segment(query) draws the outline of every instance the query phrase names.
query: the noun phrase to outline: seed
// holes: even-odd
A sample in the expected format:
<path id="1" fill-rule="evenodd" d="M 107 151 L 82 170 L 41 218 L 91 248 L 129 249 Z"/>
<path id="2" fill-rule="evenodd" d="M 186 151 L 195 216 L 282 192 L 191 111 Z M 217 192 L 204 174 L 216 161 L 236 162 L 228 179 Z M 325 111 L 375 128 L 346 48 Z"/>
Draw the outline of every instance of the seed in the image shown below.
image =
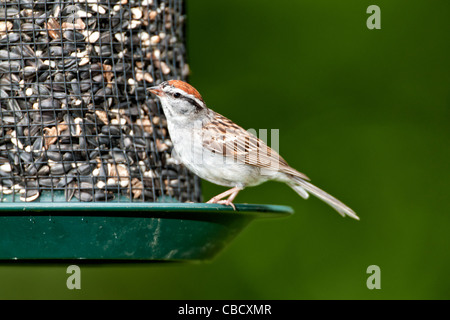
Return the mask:
<path id="1" fill-rule="evenodd" d="M 117 126 L 112 125 L 110 126 L 103 126 L 101 132 L 106 135 L 115 136 L 120 136 L 121 132 L 120 128 Z"/>
<path id="2" fill-rule="evenodd" d="M 51 38 L 56 40 L 60 38 L 61 38 L 61 36 L 60 32 L 61 28 L 57 20 L 53 18 L 49 18 L 48 22 L 45 24 L 45 28 L 46 28 Z"/>
<path id="3" fill-rule="evenodd" d="M 52 109 L 50 110 L 59 109 L 61 106 L 61 102 L 58 100 L 57 100 L 50 98 L 51 99 L 47 99 L 40 101 L 39 107 L 42 109 Z"/>
<path id="4" fill-rule="evenodd" d="M 50 172 L 54 175 L 61 175 L 67 172 L 71 169 L 72 169 L 72 165 L 67 163 L 58 163 L 52 166 L 51 167 Z"/>
<path id="5" fill-rule="evenodd" d="M 138 7 L 133 7 L 135 8 L 131 8 L 132 18 L 138 20 L 142 18 L 142 9 Z"/>
<path id="6" fill-rule="evenodd" d="M 6 32 L 12 29 L 13 25 L 10 21 L 0 21 L 0 36 L 6 34 Z"/>
<path id="7" fill-rule="evenodd" d="M 106 185 L 106 186 L 110 186 L 109 187 L 113 186 L 113 187 L 117 185 L 117 180 L 113 178 L 109 178 L 108 180 L 107 178 Z"/>
<path id="8" fill-rule="evenodd" d="M 68 31 L 64 31 L 63 34 L 64 38 L 70 41 L 74 41 L 75 42 L 79 41 L 83 41 L 85 37 L 84 36 L 84 35 L 78 32 L 74 31 L 66 30 Z"/>
<path id="9" fill-rule="evenodd" d="M 69 187 L 71 183 L 75 180 L 75 177 L 70 175 L 67 175 L 63 176 L 56 186 L 58 188 L 62 188 L 66 186 L 68 186 Z"/>
<path id="10" fill-rule="evenodd" d="M 127 163 L 128 161 L 128 159 L 124 152 L 124 151 L 120 150 L 122 149 L 115 148 L 110 152 L 112 158 L 113 158 L 116 163 Z"/>
<path id="11" fill-rule="evenodd" d="M 106 13 L 106 9 L 103 7 L 99 5 L 96 4 L 92 4 L 89 6 L 93 9 L 91 10 L 98 12 L 96 13 L 102 14 L 102 15 Z"/>
<path id="12" fill-rule="evenodd" d="M 76 190 L 76 184 L 73 182 L 72 182 L 68 184 L 64 190 L 65 198 L 67 202 L 70 202 L 74 195 Z"/>
<path id="13" fill-rule="evenodd" d="M 103 181 L 98 181 L 96 185 L 97 188 L 102 189 L 106 186 L 106 183 Z"/>
<path id="14" fill-rule="evenodd" d="M 38 181 L 40 187 L 55 187 L 57 183 L 58 179 L 52 178 L 39 178 Z"/>
<path id="15" fill-rule="evenodd" d="M 24 195 L 20 197 L 20 200 L 26 202 L 30 202 L 34 201 L 38 198 L 40 194 L 38 190 L 27 190 Z"/>
<path id="16" fill-rule="evenodd" d="M 171 71 L 171 70 L 167 65 L 165 62 L 161 62 L 160 65 L 160 66 L 162 73 L 166 75 L 170 73 Z"/>
<path id="17" fill-rule="evenodd" d="M 97 42 L 100 36 L 100 33 L 98 31 L 94 31 L 96 32 L 93 32 L 86 38 L 87 42 L 92 43 L 93 43 Z"/>
<path id="18" fill-rule="evenodd" d="M 20 40 L 20 35 L 17 33 L 9 33 L 5 36 L 4 36 L 0 39 L 0 43 L 12 43 Z"/>
<path id="19" fill-rule="evenodd" d="M 96 191 L 94 195 L 94 198 L 96 202 L 101 201 L 105 201 L 107 198 L 107 193 L 106 193 L 102 191 Z"/>
<path id="20" fill-rule="evenodd" d="M 166 143 L 161 142 L 158 138 L 156 141 L 156 146 L 158 151 L 160 152 L 164 152 L 168 150 L 169 148 Z"/>
<path id="21" fill-rule="evenodd" d="M 114 36 L 117 41 L 121 43 L 125 42 L 125 41 L 127 38 L 125 34 L 126 33 L 116 33 Z"/>
<path id="22" fill-rule="evenodd" d="M 91 173 L 92 171 L 92 169 L 90 164 L 83 164 L 79 166 L 78 169 L 77 169 L 81 176 L 82 175 L 87 175 Z"/>
<path id="23" fill-rule="evenodd" d="M 153 83 L 154 82 L 153 78 L 150 73 L 144 73 L 144 80 L 150 83 Z"/>
<path id="24" fill-rule="evenodd" d="M 4 172 L 11 172 L 12 170 L 12 168 L 10 164 L 8 163 L 6 163 L 0 166 L 0 170 Z"/>
<path id="25" fill-rule="evenodd" d="M 0 9 L 0 18 L 6 19 L 4 18 L 15 16 L 19 14 L 19 12 L 18 10 L 14 8 L 10 8 L 8 7 L 9 8 L 4 8 Z"/>
<path id="26" fill-rule="evenodd" d="M 92 14 L 82 10 L 78 10 L 76 13 L 76 15 L 80 18 L 88 18 L 92 17 Z"/>
<path id="27" fill-rule="evenodd" d="M 81 192 L 77 190 L 74 191 L 74 196 L 80 200 L 80 201 L 85 202 L 91 202 L 93 199 L 93 195 L 87 192 Z"/>
<path id="28" fill-rule="evenodd" d="M 82 57 L 84 58 L 80 58 L 82 59 L 80 60 L 78 65 L 81 66 L 83 66 L 89 63 L 90 62 L 90 58 L 88 57 Z"/>
<path id="29" fill-rule="evenodd" d="M 50 167 L 47 165 L 42 166 L 39 170 L 38 169 L 37 176 L 47 176 L 50 172 Z"/>
<path id="30" fill-rule="evenodd" d="M 155 45 L 159 43 L 161 39 L 160 38 L 158 35 L 154 35 L 156 36 L 152 36 L 150 39 L 150 43 L 153 45 Z"/>
<path id="31" fill-rule="evenodd" d="M 63 47 L 55 46 L 51 46 L 49 49 L 49 51 L 50 55 L 55 56 L 64 56 L 69 54 L 69 51 L 64 49 Z"/>

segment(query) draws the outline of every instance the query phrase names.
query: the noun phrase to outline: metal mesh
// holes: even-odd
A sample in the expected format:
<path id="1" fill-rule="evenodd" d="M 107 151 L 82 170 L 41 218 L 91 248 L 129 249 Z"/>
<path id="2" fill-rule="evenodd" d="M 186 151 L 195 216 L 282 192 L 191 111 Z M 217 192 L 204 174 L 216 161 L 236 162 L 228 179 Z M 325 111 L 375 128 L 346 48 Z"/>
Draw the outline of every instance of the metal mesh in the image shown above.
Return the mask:
<path id="1" fill-rule="evenodd" d="M 201 200 L 199 180 L 171 158 L 172 145 L 168 135 L 165 119 L 157 102 L 145 89 L 168 79 L 186 79 L 189 67 L 185 62 L 184 27 L 185 19 L 183 1 L 129 0 L 83 0 L 61 1 L 39 0 L 1 0 L 0 6 L 0 198 L 2 202 L 31 201 L 164 201 L 168 199 L 197 202 Z"/>

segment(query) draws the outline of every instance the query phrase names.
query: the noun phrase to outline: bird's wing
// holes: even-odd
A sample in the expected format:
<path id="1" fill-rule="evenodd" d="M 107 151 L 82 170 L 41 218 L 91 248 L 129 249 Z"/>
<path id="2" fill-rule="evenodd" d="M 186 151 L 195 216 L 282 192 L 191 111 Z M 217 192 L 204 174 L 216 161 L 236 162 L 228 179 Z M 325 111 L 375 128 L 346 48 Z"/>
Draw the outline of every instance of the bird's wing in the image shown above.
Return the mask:
<path id="1" fill-rule="evenodd" d="M 275 151 L 271 148 L 263 141 L 220 114 L 214 113 L 212 120 L 203 126 L 203 145 L 206 150 L 232 158 L 236 161 L 250 165 L 271 170 L 278 171 L 301 178 L 306 180 L 310 180 L 307 176 L 290 167 L 286 161 Z"/>

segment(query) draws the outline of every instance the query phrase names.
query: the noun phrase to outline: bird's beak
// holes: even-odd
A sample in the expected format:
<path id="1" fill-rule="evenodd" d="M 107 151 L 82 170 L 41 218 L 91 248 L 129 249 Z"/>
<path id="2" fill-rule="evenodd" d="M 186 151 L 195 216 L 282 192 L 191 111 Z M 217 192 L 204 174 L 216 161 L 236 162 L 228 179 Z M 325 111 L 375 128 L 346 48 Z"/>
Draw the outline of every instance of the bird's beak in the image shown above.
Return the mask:
<path id="1" fill-rule="evenodd" d="M 151 87 L 147 89 L 149 91 L 154 94 L 158 96 L 162 96 L 163 94 L 163 92 L 160 86 L 153 86 L 155 87 Z"/>

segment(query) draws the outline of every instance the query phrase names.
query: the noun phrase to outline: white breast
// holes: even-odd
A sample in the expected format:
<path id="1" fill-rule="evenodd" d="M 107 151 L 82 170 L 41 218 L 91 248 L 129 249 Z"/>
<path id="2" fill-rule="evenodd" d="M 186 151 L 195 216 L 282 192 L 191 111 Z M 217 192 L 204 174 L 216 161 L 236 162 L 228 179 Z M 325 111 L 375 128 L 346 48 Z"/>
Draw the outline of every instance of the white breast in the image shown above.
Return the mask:
<path id="1" fill-rule="evenodd" d="M 168 122 L 168 128 L 176 153 L 184 165 L 191 171 L 198 176 L 213 183 L 229 187 L 233 187 L 237 186 L 241 187 L 257 185 L 268 180 L 266 176 L 261 176 L 258 168 L 241 163 L 231 158 L 225 158 L 220 154 L 216 154 L 203 148 L 201 129 L 202 125 L 201 121 L 186 123 L 186 118 L 178 119 L 172 116 Z"/>

